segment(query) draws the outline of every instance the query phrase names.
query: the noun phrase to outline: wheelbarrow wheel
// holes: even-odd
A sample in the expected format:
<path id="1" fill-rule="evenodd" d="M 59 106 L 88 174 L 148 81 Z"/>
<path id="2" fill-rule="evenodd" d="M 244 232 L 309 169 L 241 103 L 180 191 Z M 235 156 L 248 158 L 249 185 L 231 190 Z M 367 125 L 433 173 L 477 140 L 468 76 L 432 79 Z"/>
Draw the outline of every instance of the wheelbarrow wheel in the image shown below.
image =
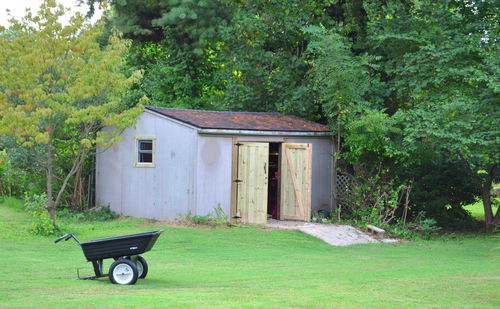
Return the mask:
<path id="1" fill-rule="evenodd" d="M 137 256 L 137 260 L 136 264 L 138 272 L 138 276 L 140 279 L 144 279 L 147 275 L 148 271 L 148 265 L 145 259 L 141 256 Z"/>
<path id="2" fill-rule="evenodd" d="M 127 285 L 131 285 L 135 284 L 138 279 L 138 272 L 136 264 L 132 261 L 127 259 L 118 259 L 110 266 L 109 273 L 109 278 L 112 283 L 116 284 Z"/>

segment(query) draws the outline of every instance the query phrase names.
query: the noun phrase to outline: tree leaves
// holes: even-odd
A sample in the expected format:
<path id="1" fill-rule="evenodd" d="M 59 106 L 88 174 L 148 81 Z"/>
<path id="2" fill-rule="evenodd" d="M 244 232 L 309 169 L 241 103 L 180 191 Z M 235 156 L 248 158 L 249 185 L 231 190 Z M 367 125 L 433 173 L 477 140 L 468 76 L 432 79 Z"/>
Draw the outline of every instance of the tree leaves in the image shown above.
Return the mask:
<path id="1" fill-rule="evenodd" d="M 129 42 L 123 40 L 116 34 L 110 37 L 109 42 L 105 47 L 101 47 L 97 40 L 101 37 L 104 27 L 103 22 L 93 25 L 85 24 L 83 16 L 79 14 L 74 15 L 67 26 L 60 25 L 59 19 L 66 10 L 54 1 L 46 0 L 42 4 L 36 17 L 29 12 L 21 21 L 12 20 L 9 31 L 0 33 L 0 134 L 13 136 L 23 147 L 44 146 L 44 156 L 34 156 L 42 162 L 38 174 L 47 174 L 47 189 L 48 205 L 53 221 L 55 209 L 69 180 L 99 142 L 111 139 L 127 127 L 133 125 L 143 108 L 141 102 L 134 108 L 126 110 L 121 100 L 125 92 L 143 76 L 140 72 L 135 72 L 126 77 L 121 70 L 124 63 L 122 56 L 129 46 Z M 62 175 L 63 180 L 54 199 L 55 169 L 54 161 L 64 156 L 72 165 L 66 175 Z M 118 129 L 105 136 L 96 134 L 103 125 L 113 126 Z"/>

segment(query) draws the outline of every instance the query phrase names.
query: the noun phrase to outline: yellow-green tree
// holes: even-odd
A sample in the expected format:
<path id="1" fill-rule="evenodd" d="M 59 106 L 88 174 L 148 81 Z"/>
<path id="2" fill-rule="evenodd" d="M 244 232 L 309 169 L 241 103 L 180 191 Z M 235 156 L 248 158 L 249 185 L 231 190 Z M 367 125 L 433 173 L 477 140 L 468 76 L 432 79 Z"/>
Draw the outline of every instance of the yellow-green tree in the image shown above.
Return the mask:
<path id="1" fill-rule="evenodd" d="M 8 29 L 0 29 L 0 135 L 7 135 L 15 137 L 18 143 L 24 147 L 33 147 L 39 151 L 37 157 L 42 162 L 43 172 L 46 176 L 47 206 L 51 219 L 55 224 L 55 210 L 61 199 L 68 182 L 96 146 L 117 141 L 119 132 L 134 124 L 143 107 L 140 103 L 136 108 L 126 110 L 121 107 L 121 98 L 130 86 L 141 77 L 140 71 L 127 78 L 120 70 L 123 63 L 122 56 L 128 47 L 128 43 L 115 34 L 104 48 L 96 40 L 103 34 L 103 22 L 93 25 L 86 23 L 84 16 L 78 13 L 71 17 L 67 26 L 60 23 L 61 18 L 68 10 L 54 0 L 44 0 L 36 16 L 29 11 L 21 20 L 10 19 Z M 62 140 L 71 154 L 72 166 L 55 187 L 55 159 L 59 156 L 56 140 Z M 106 133 L 99 130 L 102 126 L 110 126 L 116 129 L 111 133 Z"/>

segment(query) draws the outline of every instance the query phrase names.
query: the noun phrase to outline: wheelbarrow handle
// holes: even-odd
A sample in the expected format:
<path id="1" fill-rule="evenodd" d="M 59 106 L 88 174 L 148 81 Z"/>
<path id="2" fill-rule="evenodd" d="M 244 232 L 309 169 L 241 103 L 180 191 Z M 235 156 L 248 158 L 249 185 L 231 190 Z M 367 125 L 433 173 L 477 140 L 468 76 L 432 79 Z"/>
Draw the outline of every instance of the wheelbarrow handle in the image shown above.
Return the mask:
<path id="1" fill-rule="evenodd" d="M 55 240 L 54 243 L 57 243 L 63 240 L 67 240 L 66 241 L 71 238 L 73 238 L 79 243 L 80 243 L 78 239 L 71 233 L 67 233 L 69 234 L 66 234 Z"/>
<path id="2" fill-rule="evenodd" d="M 63 240 L 66 240 L 70 238 L 71 236 L 71 234 L 69 233 L 67 234 L 66 234 L 60 237 L 56 240 L 53 242 L 57 243 Z"/>

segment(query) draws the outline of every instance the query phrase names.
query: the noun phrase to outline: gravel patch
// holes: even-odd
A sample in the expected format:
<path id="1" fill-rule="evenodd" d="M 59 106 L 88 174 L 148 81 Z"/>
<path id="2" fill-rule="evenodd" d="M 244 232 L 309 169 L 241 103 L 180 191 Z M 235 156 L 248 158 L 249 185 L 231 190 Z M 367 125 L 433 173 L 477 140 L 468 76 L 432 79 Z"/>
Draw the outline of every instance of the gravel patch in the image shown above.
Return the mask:
<path id="1" fill-rule="evenodd" d="M 357 244 L 365 244 L 382 242 L 389 243 L 397 242 L 399 240 L 386 238 L 382 239 L 376 238 L 369 234 L 359 230 L 351 226 L 347 225 L 322 224 L 292 221 L 287 221 L 269 220 L 267 227 L 273 228 L 284 229 L 299 230 L 305 233 L 318 238 L 333 246 L 347 246 Z"/>

